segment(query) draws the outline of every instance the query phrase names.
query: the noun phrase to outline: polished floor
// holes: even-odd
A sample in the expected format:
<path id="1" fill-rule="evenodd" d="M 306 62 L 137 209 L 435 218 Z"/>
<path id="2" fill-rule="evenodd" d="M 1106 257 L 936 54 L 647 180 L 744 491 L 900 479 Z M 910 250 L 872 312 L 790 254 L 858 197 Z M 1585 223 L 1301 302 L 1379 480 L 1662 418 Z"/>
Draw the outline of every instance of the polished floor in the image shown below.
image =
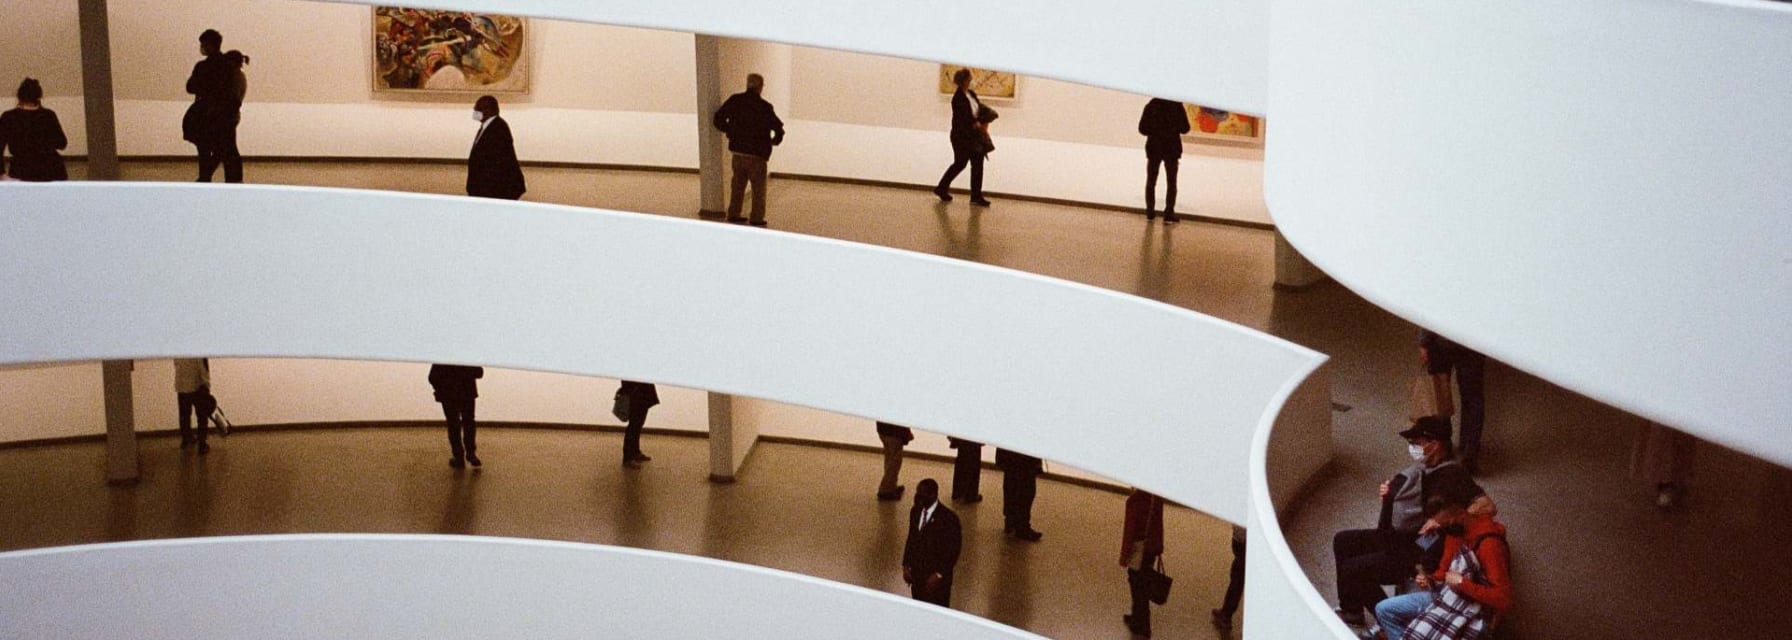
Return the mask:
<path id="1" fill-rule="evenodd" d="M 1715 446 L 1702 446 L 1689 500 L 1679 510 L 1658 511 L 1645 484 L 1628 476 L 1627 463 L 1637 419 L 1496 363 L 1488 375 L 1488 459 L 1480 479 L 1499 502 L 1513 539 L 1518 604 L 1503 635 L 1509 638 L 1694 638 L 1759 636 L 1763 630 L 1792 628 L 1792 548 L 1779 542 L 1792 519 L 1792 472 Z M 958 201 L 942 206 L 924 191 L 774 179 L 770 220 L 773 228 L 944 255 L 1049 275 L 1165 301 L 1288 338 L 1332 355 L 1337 457 L 1333 473 L 1295 512 L 1287 525 L 1294 548 L 1323 594 L 1333 594 L 1329 539 L 1334 530 L 1373 524 L 1375 484 L 1402 466 L 1404 443 L 1393 435 L 1403 420 L 1406 386 L 1415 371 L 1414 327 L 1332 283 L 1293 293 L 1272 290 L 1273 235 L 1266 231 L 1189 222 L 1172 229 L 1120 212 L 998 199 L 993 208 L 978 210 Z M 1118 586 L 1098 593 L 1038 581 L 1064 566 L 1004 553 L 1002 575 L 1024 574 L 1026 603 L 964 595 L 960 606 L 1057 637 L 1098 637 L 1123 594 Z M 696 178 L 691 174 L 530 168 L 531 200 L 693 217 L 697 207 Z M 250 181 L 458 193 L 464 175 L 458 166 L 442 165 L 253 163 L 247 171 Z M 1216 593 L 1223 581 L 1224 528 L 1202 518 L 1187 532 L 1171 532 L 1171 555 L 1191 565 L 1194 589 Z M 117 497 L 101 488 L 78 487 L 93 469 L 64 470 L 31 483 L 4 483 L 6 504 L 53 499 L 42 492 L 88 491 Z M 869 543 L 843 555 L 811 557 L 802 570 L 830 577 L 885 561 Z M 551 511 L 490 524 L 506 535 L 560 536 L 571 526 Z M 1208 597 L 1174 602 L 1165 621 L 1184 625 L 1161 637 L 1202 637 Z M 127 179 L 186 180 L 188 164 L 128 163 Z M 8 524 L 44 532 L 14 548 L 76 538 L 54 519 L 39 523 Z M 405 520 L 373 519 L 357 530 L 410 530 L 433 521 L 414 513 Z M 754 482 L 787 482 L 766 455 L 748 471 Z M 1088 544 L 1094 576 L 1112 554 L 1095 535 Z M 181 518 L 163 503 L 131 504 L 146 518 Z M 1042 512 L 1073 518 L 1077 503 L 1042 500 Z M 1040 626 L 1045 613 L 1079 609 L 1067 626 Z M 1119 497 L 1090 494 L 1113 504 L 1092 510 L 1109 529 Z M 449 508 L 439 521 L 487 521 L 491 513 L 457 515 Z M 374 517 L 345 500 L 321 508 Z M 701 488 L 692 474 L 690 490 L 700 497 L 741 488 Z M 689 529 L 669 536 L 702 537 L 714 529 L 685 522 Z M 626 531 L 621 511 L 595 526 Z M 804 536 L 793 545 L 813 547 L 830 538 Z M 391 487 L 375 486 L 355 490 L 356 499 Z M 871 510 L 854 528 L 876 528 Z M 1 452 L 0 475 L 17 470 Z M 321 453 L 294 451 L 299 460 Z"/>

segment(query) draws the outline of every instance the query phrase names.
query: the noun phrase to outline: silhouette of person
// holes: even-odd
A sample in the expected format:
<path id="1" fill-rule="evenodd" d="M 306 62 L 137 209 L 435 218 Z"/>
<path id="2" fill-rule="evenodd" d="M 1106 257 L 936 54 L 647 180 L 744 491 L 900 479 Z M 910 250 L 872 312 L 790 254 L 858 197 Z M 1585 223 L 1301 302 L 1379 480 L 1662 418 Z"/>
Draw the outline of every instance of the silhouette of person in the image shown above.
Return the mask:
<path id="1" fill-rule="evenodd" d="M 1126 501 L 1120 561 L 1121 566 L 1126 567 L 1131 597 L 1131 611 L 1122 618 L 1132 633 L 1149 637 L 1151 625 L 1150 603 L 1145 584 L 1140 574 L 1144 569 L 1154 567 L 1164 550 L 1163 529 L 1163 499 L 1142 490 L 1135 489 Z"/>
<path id="2" fill-rule="evenodd" d="M 19 181 L 34 182 L 62 181 L 67 179 L 66 165 L 58 152 L 67 148 L 68 140 L 54 111 L 42 107 L 43 90 L 39 81 L 26 77 L 17 88 L 17 107 L 0 114 L 0 174 Z M 4 163 L 4 155 L 10 147 L 13 159 L 10 168 Z"/>
<path id="3" fill-rule="evenodd" d="M 481 124 L 469 155 L 466 191 L 469 196 L 513 200 L 520 199 L 526 192 L 526 183 L 515 150 L 511 130 L 505 120 L 500 117 L 499 103 L 493 95 L 483 95 L 474 104 L 473 118 Z"/>
<path id="4" fill-rule="evenodd" d="M 949 437 L 949 446 L 955 450 L 954 472 L 951 496 L 953 500 L 968 503 L 975 503 L 982 500 L 979 488 L 980 483 L 982 443 L 953 437 Z"/>
<path id="5" fill-rule="evenodd" d="M 907 427 L 879 421 L 875 426 L 883 448 L 884 462 L 884 471 L 876 495 L 880 501 L 892 501 L 900 499 L 905 489 L 899 482 L 899 475 L 903 460 L 903 450 L 907 444 L 914 439 L 912 430 Z"/>
<path id="6" fill-rule="evenodd" d="M 950 185 L 968 164 L 971 170 L 971 205 L 989 206 L 990 202 L 984 197 L 982 190 L 985 157 L 988 151 L 987 142 L 986 123 L 979 123 L 979 112 L 983 110 L 983 105 L 975 92 L 969 89 L 972 75 L 968 69 L 959 69 L 953 76 L 956 89 L 951 100 L 952 117 L 949 137 L 954 155 L 953 163 L 947 168 L 933 193 L 943 202 L 951 202 Z"/>
<path id="7" fill-rule="evenodd" d="M 477 380 L 483 377 L 483 367 L 473 366 L 433 364 L 427 377 L 434 390 L 435 398 L 441 405 L 444 413 L 448 439 L 452 454 L 449 465 L 458 469 L 469 463 L 476 468 L 483 464 L 476 454 L 476 436 L 475 407 L 477 395 Z"/>
<path id="8" fill-rule="evenodd" d="M 1043 463 L 1039 458 L 1006 449 L 998 448 L 996 452 L 996 465 L 1003 470 L 1003 508 L 1005 523 L 1004 530 L 1018 539 L 1033 542 L 1039 541 L 1043 534 L 1033 529 L 1031 523 L 1031 512 L 1037 489 L 1037 477 L 1043 473 Z"/>
<path id="9" fill-rule="evenodd" d="M 913 505 L 908 520 L 908 532 L 901 563 L 904 582 L 911 585 L 911 594 L 915 599 L 949 608 L 955 568 L 960 555 L 962 542 L 962 528 L 956 513 L 938 501 L 938 482 L 929 478 L 918 483 Z"/>
<path id="10" fill-rule="evenodd" d="M 727 221 L 736 224 L 750 221 L 740 216 L 747 185 L 751 184 L 753 197 L 750 224 L 759 227 L 766 226 L 766 186 L 768 178 L 768 163 L 774 146 L 780 145 L 784 137 L 783 123 L 776 114 L 773 105 L 761 97 L 765 79 L 757 73 L 747 75 L 747 90 L 730 96 L 712 116 L 712 125 L 726 134 L 732 158 L 732 175 Z"/>
<path id="11" fill-rule="evenodd" d="M 1144 108 L 1138 126 L 1138 132 L 1146 137 L 1147 173 L 1146 187 L 1147 221 L 1156 219 L 1155 192 L 1161 164 L 1166 175 L 1164 219 L 1166 224 L 1179 223 L 1175 210 L 1178 187 L 1178 169 L 1183 150 L 1181 136 L 1191 129 L 1183 104 L 1159 98 L 1152 98 Z"/>
<path id="12" fill-rule="evenodd" d="M 660 403 L 656 386 L 652 384 L 624 380 L 617 392 L 628 397 L 629 416 L 625 431 L 623 447 L 623 466 L 631 468 L 640 468 L 642 463 L 651 461 L 651 457 L 643 453 L 640 447 L 640 438 L 649 410 Z"/>
<path id="13" fill-rule="evenodd" d="M 197 443 L 197 451 L 201 454 L 207 454 L 210 448 L 207 442 L 208 422 L 217 405 L 210 391 L 209 361 L 201 358 L 174 359 L 175 377 L 175 389 L 177 394 L 178 427 L 180 435 L 180 448 L 184 449 Z M 197 437 L 193 433 L 191 424 L 197 422 Z"/>
<path id="14" fill-rule="evenodd" d="M 186 84 L 186 91 L 196 97 L 183 120 L 183 138 L 196 145 L 198 158 L 198 182 L 210 182 L 218 167 L 223 165 L 226 183 L 241 183 L 243 179 L 242 159 L 237 146 L 237 129 L 246 83 L 239 83 L 240 67 L 234 65 L 221 51 L 222 36 L 215 30 L 207 29 L 199 37 L 201 52 L 206 57 L 195 65 Z"/>

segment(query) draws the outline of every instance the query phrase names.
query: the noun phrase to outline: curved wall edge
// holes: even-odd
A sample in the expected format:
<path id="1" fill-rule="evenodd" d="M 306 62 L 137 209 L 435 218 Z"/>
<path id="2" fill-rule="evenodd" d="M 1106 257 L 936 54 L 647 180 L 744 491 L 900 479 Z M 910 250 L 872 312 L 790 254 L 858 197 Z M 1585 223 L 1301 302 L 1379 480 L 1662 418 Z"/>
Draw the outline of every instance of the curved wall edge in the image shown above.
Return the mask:
<path id="1" fill-rule="evenodd" d="M 132 637 L 186 639 L 372 637 L 492 638 L 698 637 L 881 638 L 945 637 L 989 639 L 1040 638 L 989 620 L 886 593 L 768 568 L 678 554 L 569 542 L 437 535 L 318 534 L 206 538 L 114 543 L 0 553 L 0 587 L 14 595 L 0 620 L 0 634 L 9 637 L 108 637 L 129 629 Z M 218 599 L 194 595 L 229 594 L 222 612 Z"/>
<path id="2" fill-rule="evenodd" d="M 1264 114 L 1268 4 L 1260 0 L 1135 0 L 1127 3 L 1061 2 L 1050 5 L 1052 20 L 1037 19 L 1042 6 L 1022 0 L 996 0 L 969 4 L 947 0 L 913 0 L 901 3 L 844 3 L 825 0 L 784 0 L 776 3 L 631 0 L 590 3 L 573 0 L 438 0 L 426 3 L 377 0 L 325 0 L 350 4 L 414 6 L 487 12 L 689 32 L 965 64 L 1152 95 L 1256 114 Z"/>
<path id="3" fill-rule="evenodd" d="M 1367 2 L 1313 3 L 1274 1 L 1270 96 L 1277 134 L 1267 141 L 1266 196 L 1279 230 L 1318 266 L 1375 304 L 1557 384 L 1704 438 L 1786 465 L 1792 464 L 1792 397 L 1782 383 L 1792 348 L 1784 320 L 1792 314 L 1792 228 L 1784 218 L 1792 196 L 1792 130 L 1782 125 L 1792 100 L 1783 78 L 1792 77 L 1792 13 L 1782 6 L 1597 0 L 1566 5 L 1538 0 L 1491 5 L 1393 5 Z M 1337 122 L 1400 122 L 1398 134 L 1367 127 L 1336 127 Z"/>

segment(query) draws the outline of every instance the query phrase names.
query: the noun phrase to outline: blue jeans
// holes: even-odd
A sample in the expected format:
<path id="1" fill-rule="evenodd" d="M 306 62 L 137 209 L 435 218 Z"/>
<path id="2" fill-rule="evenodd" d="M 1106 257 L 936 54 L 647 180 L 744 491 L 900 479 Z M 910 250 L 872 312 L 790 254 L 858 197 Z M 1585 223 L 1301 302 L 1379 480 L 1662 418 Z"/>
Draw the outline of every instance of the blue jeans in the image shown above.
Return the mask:
<path id="1" fill-rule="evenodd" d="M 1422 590 L 1385 599 L 1374 607 L 1375 616 L 1388 640 L 1400 640 L 1408 626 L 1428 609 L 1433 599 L 1433 594 L 1428 590 Z"/>

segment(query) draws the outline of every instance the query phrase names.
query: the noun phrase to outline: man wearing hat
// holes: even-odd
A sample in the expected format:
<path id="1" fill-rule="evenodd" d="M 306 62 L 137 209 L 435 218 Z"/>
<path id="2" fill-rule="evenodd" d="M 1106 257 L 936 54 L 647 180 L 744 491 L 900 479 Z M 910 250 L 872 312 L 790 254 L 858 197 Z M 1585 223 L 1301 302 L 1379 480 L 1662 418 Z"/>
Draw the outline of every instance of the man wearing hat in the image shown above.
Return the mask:
<path id="1" fill-rule="evenodd" d="M 1361 626 L 1366 622 L 1363 612 L 1387 597 L 1382 585 L 1397 584 L 1413 574 L 1415 565 L 1434 568 L 1441 550 L 1430 531 L 1438 526 L 1423 513 L 1426 499 L 1434 494 L 1474 496 L 1470 513 L 1492 515 L 1496 507 L 1454 457 L 1449 418 L 1432 416 L 1420 418 L 1398 435 L 1405 440 L 1413 463 L 1379 487 L 1382 506 L 1377 529 L 1345 530 L 1335 534 L 1333 544 L 1340 617 L 1349 624 Z"/>

